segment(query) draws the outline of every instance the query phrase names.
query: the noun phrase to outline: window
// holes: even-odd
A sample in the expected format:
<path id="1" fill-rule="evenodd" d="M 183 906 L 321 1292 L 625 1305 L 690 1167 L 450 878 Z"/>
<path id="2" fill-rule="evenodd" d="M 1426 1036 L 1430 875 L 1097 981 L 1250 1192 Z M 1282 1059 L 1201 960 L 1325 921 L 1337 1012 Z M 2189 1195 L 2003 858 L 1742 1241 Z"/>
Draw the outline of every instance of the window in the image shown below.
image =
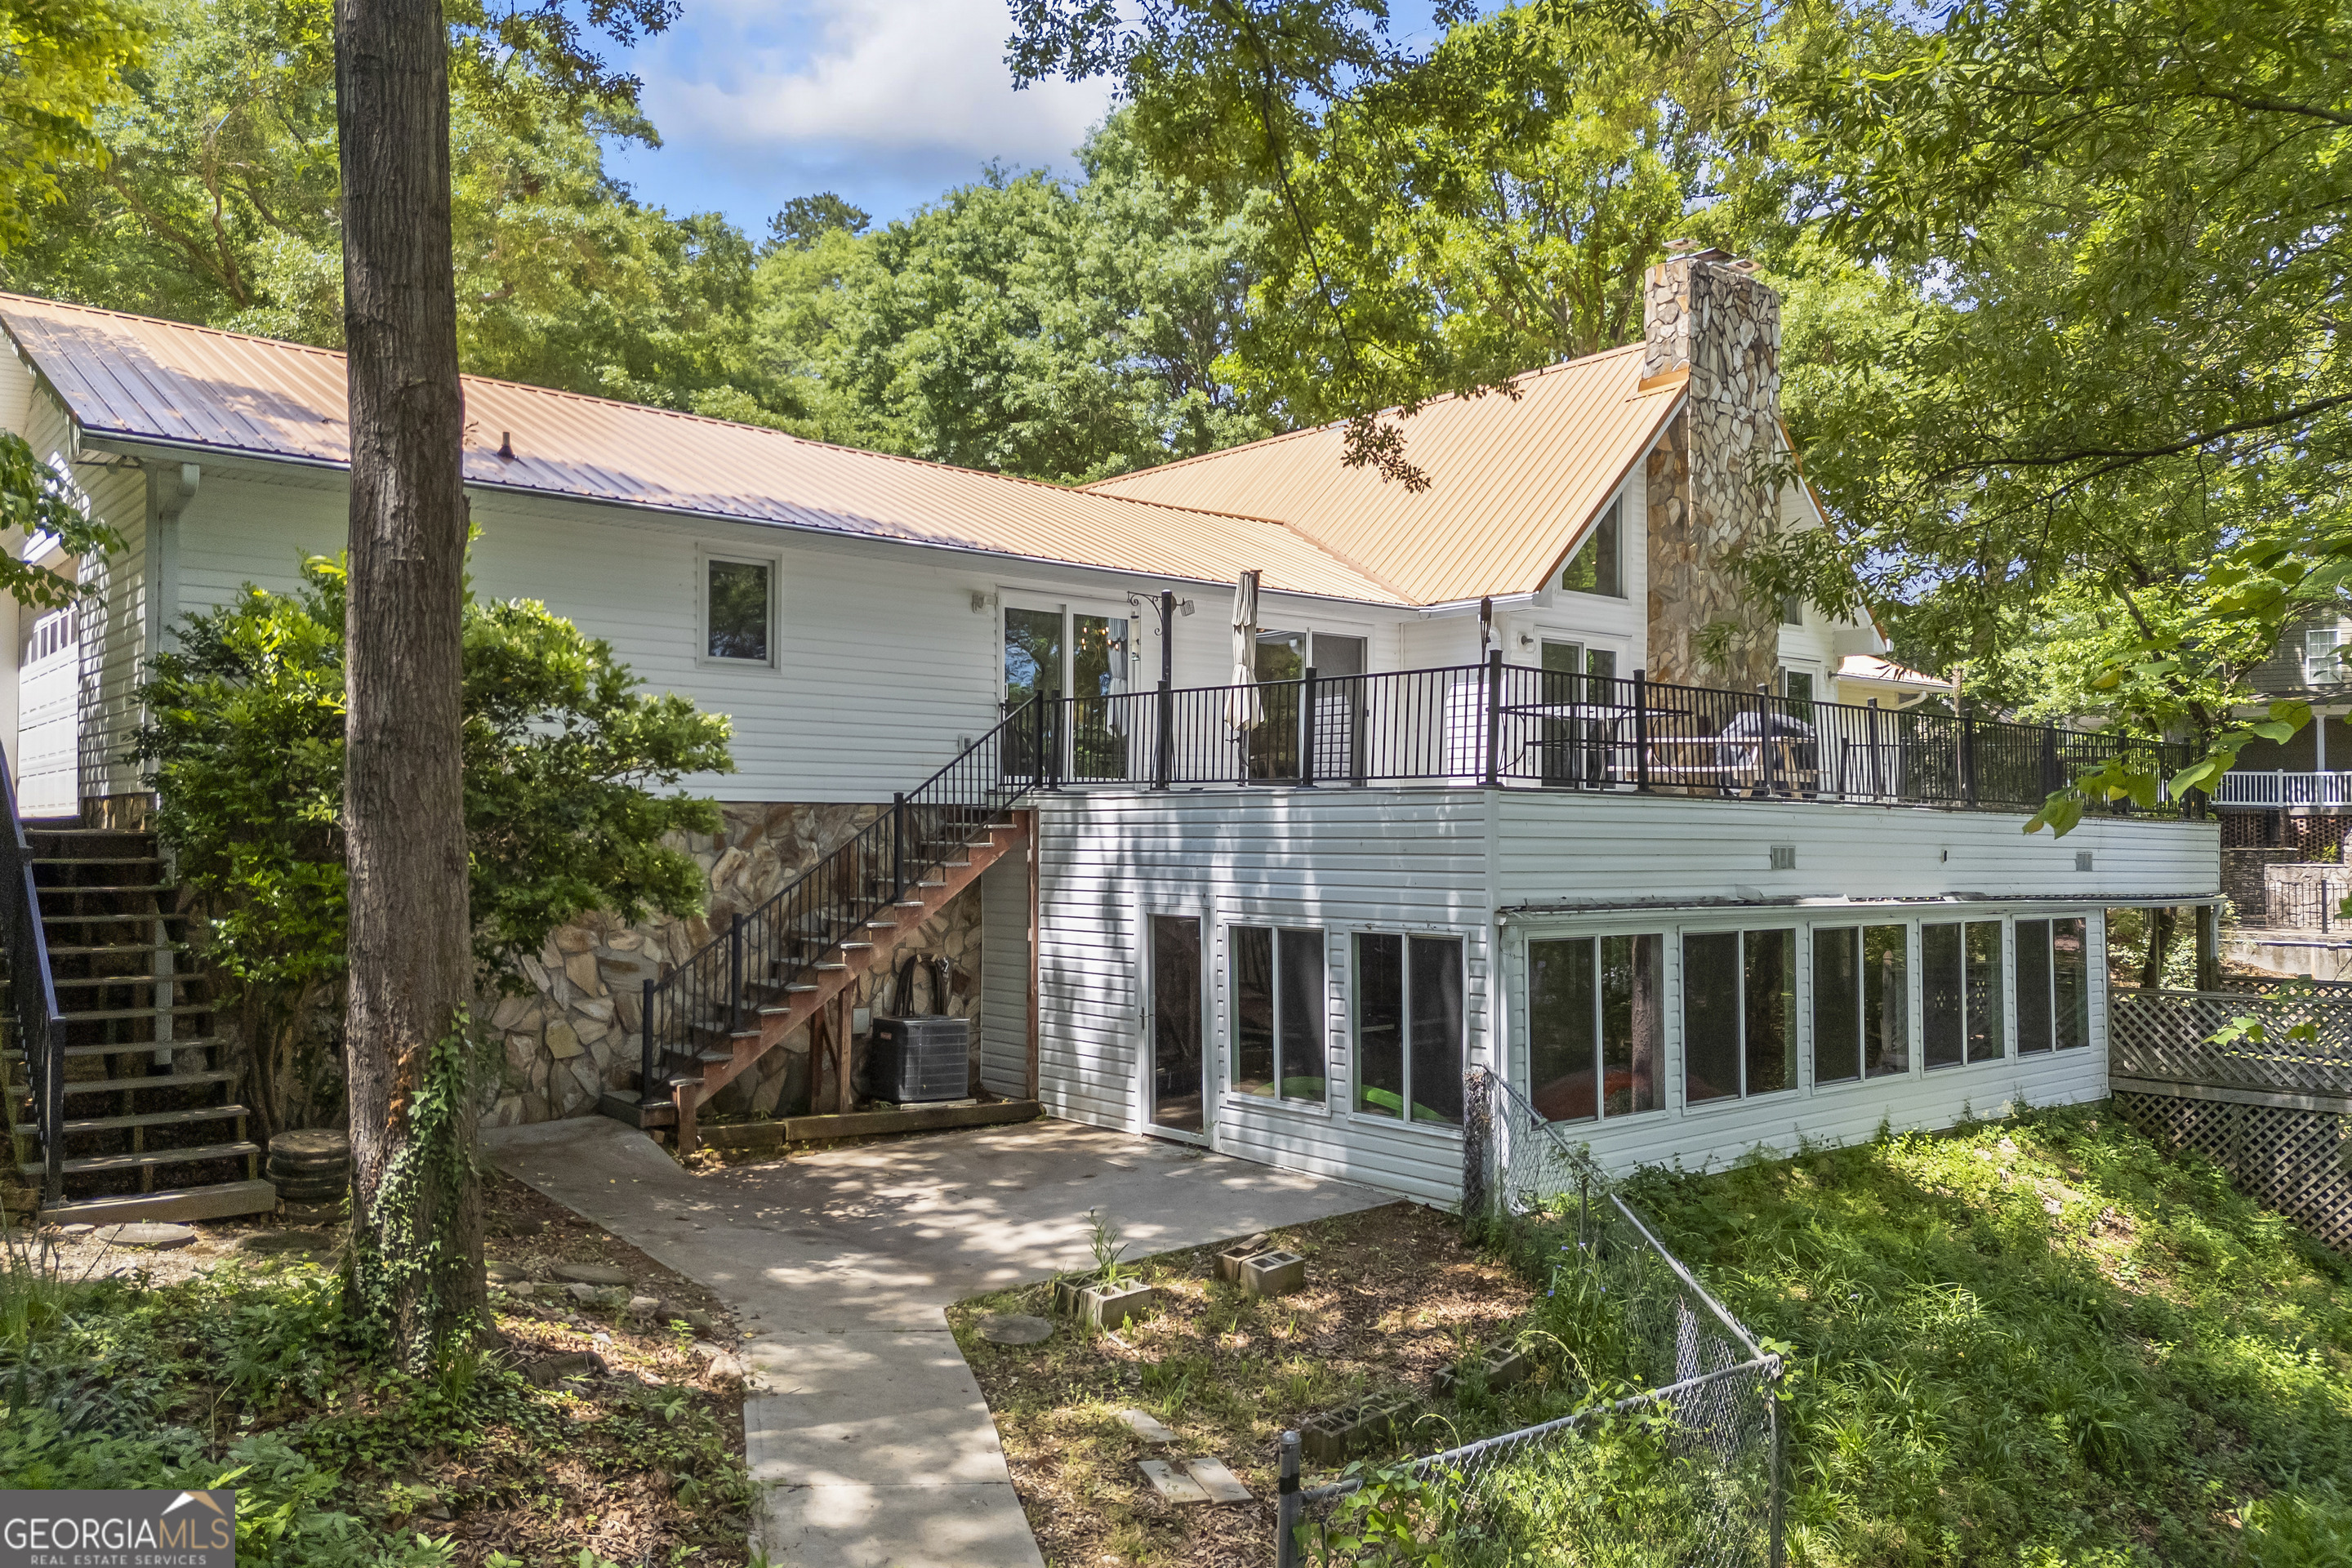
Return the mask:
<path id="1" fill-rule="evenodd" d="M 1927 923 L 1921 927 L 1924 1058 L 1929 1068 L 2001 1058 L 2006 1054 L 2000 922 Z"/>
<path id="2" fill-rule="evenodd" d="M 1663 1058 L 1662 996 L 1664 936 L 1655 933 L 1538 942 L 1529 943 L 1529 1047 L 1534 1104 L 1548 1120 L 1561 1121 L 1636 1114 L 1659 1108 L 1658 1067 Z"/>
<path id="3" fill-rule="evenodd" d="M 1780 617 L 1782 624 L 1790 626 L 1800 626 L 1803 625 L 1805 602 L 1802 595 L 1791 595 L 1783 598 L 1780 604 Z"/>
<path id="4" fill-rule="evenodd" d="M 1237 926 L 1230 928 L 1233 1000 L 1232 1080 L 1236 1093 L 1320 1104 L 1326 1098 L 1323 934 L 1318 931 Z"/>
<path id="5" fill-rule="evenodd" d="M 1559 583 L 1561 590 L 1615 597 L 1622 597 L 1621 583 L 1621 502 L 1612 502 L 1564 567 Z"/>
<path id="6" fill-rule="evenodd" d="M 2304 660 L 2307 682 L 2314 685 L 2344 683 L 2352 671 L 2347 671 L 2344 659 L 2345 649 L 2352 636 L 2341 623 L 2333 626 L 2307 628 L 2305 633 Z"/>
<path id="7" fill-rule="evenodd" d="M 1465 1055 L 1462 940 L 1458 939 L 1362 932 L 1356 937 L 1355 1007 L 1357 1034 L 1354 1102 L 1357 1111 L 1415 1121 L 1460 1124 Z"/>
<path id="8" fill-rule="evenodd" d="M 1772 1092 L 1791 1087 L 1790 1052 L 1794 1011 L 1796 940 L 1792 929 L 1685 934 L 1683 982 L 1686 1104 Z"/>
<path id="9" fill-rule="evenodd" d="M 1781 667 L 1779 671 L 1780 692 L 1784 700 L 1784 710 L 1793 717 L 1809 721 L 1814 718 L 1812 708 L 1815 695 L 1815 677 L 1811 671 Z"/>
<path id="10" fill-rule="evenodd" d="M 1907 1072 L 1909 1065 L 1908 1037 L 1907 930 L 1901 925 L 1816 928 L 1813 932 L 1813 1045 L 1816 1082 L 1844 1082 Z"/>
<path id="11" fill-rule="evenodd" d="M 2015 930 L 2018 1051 L 2022 1054 L 2078 1047 L 2088 1044 L 2088 982 L 2084 920 L 2074 917 L 2051 920 L 2017 921 Z"/>
<path id="12" fill-rule="evenodd" d="M 766 663 L 771 658 L 770 642 L 772 619 L 772 563 L 720 559 L 707 560 L 707 654 L 709 658 Z"/>

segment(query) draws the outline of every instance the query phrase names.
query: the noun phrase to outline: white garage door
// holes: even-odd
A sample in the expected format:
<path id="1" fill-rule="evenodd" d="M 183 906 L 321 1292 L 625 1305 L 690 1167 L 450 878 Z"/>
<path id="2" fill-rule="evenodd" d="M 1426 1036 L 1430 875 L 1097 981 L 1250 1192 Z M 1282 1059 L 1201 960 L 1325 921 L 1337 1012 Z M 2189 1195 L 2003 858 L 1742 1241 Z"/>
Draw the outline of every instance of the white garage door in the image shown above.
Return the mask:
<path id="1" fill-rule="evenodd" d="M 28 819 L 68 817 L 79 814 L 78 736 L 79 647 L 72 609 L 48 612 L 37 622 L 19 677 L 19 810 Z"/>

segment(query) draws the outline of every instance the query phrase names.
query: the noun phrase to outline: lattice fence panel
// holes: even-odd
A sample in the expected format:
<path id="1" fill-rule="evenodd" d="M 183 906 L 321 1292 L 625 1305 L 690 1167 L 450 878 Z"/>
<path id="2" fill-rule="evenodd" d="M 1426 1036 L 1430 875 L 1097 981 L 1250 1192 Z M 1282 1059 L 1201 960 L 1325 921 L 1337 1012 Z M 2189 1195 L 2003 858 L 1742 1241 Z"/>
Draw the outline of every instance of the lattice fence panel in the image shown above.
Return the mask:
<path id="1" fill-rule="evenodd" d="M 2115 1076 L 2168 1079 L 2210 1086 L 2352 1097 L 2352 998 L 2339 994 L 2249 994 L 2117 989 L 2112 996 L 2109 1030 L 2110 1070 Z M 2260 1022 L 2262 1039 L 2241 1037 L 2222 1045 L 2211 1040 L 2242 1017 Z M 2314 1032 L 2310 1039 L 2290 1039 L 2289 1030 L 2308 1024 Z"/>
<path id="2" fill-rule="evenodd" d="M 2192 1150 L 2224 1168 L 2242 1192 L 2297 1222 L 2331 1247 L 2352 1253 L 2352 1117 L 2278 1107 L 2227 1103 L 2120 1090 L 2113 1098 L 2119 1114 L 2143 1132 L 2177 1149 Z"/>

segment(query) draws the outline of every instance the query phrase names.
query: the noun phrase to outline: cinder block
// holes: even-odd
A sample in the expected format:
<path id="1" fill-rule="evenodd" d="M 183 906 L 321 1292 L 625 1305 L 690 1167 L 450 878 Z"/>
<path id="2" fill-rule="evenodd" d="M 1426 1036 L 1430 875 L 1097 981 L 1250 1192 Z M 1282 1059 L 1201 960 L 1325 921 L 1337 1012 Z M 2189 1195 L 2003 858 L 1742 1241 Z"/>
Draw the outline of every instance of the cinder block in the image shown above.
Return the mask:
<path id="1" fill-rule="evenodd" d="M 1475 1369 L 1483 1371 L 1485 1386 L 1490 1391 L 1507 1387 L 1526 1379 L 1533 1372 L 1533 1363 L 1525 1353 L 1507 1346 L 1499 1346 L 1438 1371 L 1433 1381 L 1434 1392 L 1441 1396 L 1454 1395 L 1459 1384 Z"/>
<path id="2" fill-rule="evenodd" d="M 1108 1288 L 1088 1286 L 1080 1291 L 1077 1316 L 1087 1324 L 1112 1331 L 1129 1321 L 1150 1315 L 1157 1306 L 1157 1289 L 1135 1283 Z"/>
<path id="3" fill-rule="evenodd" d="M 1378 1399 L 1341 1407 L 1309 1417 L 1300 1427 L 1303 1454 L 1309 1461 L 1334 1467 L 1360 1455 L 1395 1445 L 1417 1409 L 1411 1399 Z"/>
<path id="4" fill-rule="evenodd" d="M 1215 1256 L 1215 1278 L 1222 1281 L 1231 1283 L 1239 1281 L 1243 1263 L 1248 1258 L 1261 1254 L 1267 1250 L 1266 1239 L 1262 1234 L 1225 1247 Z"/>
<path id="5" fill-rule="evenodd" d="M 1304 1288 L 1306 1281 L 1306 1262 L 1302 1256 L 1286 1251 L 1262 1253 L 1241 1263 L 1240 1281 L 1245 1293 L 1253 1296 L 1272 1297 L 1284 1295 Z"/>

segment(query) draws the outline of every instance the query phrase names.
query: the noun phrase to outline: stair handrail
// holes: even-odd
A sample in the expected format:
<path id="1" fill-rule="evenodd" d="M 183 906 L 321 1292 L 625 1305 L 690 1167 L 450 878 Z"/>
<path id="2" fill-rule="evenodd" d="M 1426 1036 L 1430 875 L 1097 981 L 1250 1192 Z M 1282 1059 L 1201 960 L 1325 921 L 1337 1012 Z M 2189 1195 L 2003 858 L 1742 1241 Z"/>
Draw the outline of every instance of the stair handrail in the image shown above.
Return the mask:
<path id="1" fill-rule="evenodd" d="M 770 966 L 764 986 L 781 992 L 802 982 L 824 955 L 843 946 L 950 858 L 958 845 L 941 832 L 962 819 L 971 826 L 1002 815 L 1035 789 L 1051 787 L 1059 742 L 1041 719 L 1051 710 L 1041 697 L 1022 704 L 911 792 L 893 796 L 892 804 L 845 842 L 753 909 L 733 914 L 727 926 L 661 976 L 644 980 L 640 999 L 640 1106 L 652 1107 L 669 1100 L 667 1058 L 695 1056 L 694 1031 L 719 1026 L 730 1036 L 741 1027 L 751 966 Z"/>
<path id="2" fill-rule="evenodd" d="M 34 1116 L 45 1154 L 44 1203 L 54 1204 L 63 1196 L 64 1055 L 68 1027 L 58 1007 L 29 845 L 19 811 L 16 785 L 5 752 L 0 752 L 0 808 L 6 812 L 9 831 L 0 837 L 0 877 L 7 885 L 0 894 L 0 918 L 9 969 L 11 1005 L 33 1094 Z"/>

